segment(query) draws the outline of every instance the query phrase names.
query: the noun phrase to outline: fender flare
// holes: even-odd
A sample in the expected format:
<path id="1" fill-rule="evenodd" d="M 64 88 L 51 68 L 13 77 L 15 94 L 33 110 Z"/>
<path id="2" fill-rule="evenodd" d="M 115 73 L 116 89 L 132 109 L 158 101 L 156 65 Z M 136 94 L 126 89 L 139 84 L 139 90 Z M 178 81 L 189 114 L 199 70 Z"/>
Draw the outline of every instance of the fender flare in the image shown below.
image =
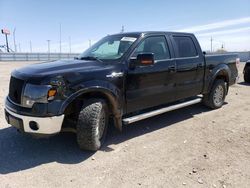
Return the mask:
<path id="1" fill-rule="evenodd" d="M 82 84 L 80 85 L 81 89 L 79 89 L 68 97 L 62 104 L 59 113 L 64 113 L 64 112 L 69 105 L 76 99 L 81 96 L 85 94 L 95 93 L 99 93 L 103 95 L 109 104 L 110 108 L 111 106 L 111 111 L 114 117 L 114 121 L 115 125 L 116 128 L 121 131 L 122 129 L 122 115 L 123 111 L 122 104 L 122 96 L 120 90 L 112 84 L 108 83 L 109 82 L 101 83 L 100 84 L 101 80 L 97 85 L 94 81 L 94 83 L 88 83 Z"/>
<path id="2" fill-rule="evenodd" d="M 227 90 L 228 92 L 229 82 L 231 78 L 231 71 L 229 67 L 227 67 L 229 66 L 225 64 L 221 64 L 217 66 L 212 70 L 213 71 L 209 74 L 212 75 L 210 79 L 209 80 L 208 89 L 207 87 L 207 92 L 209 92 L 213 86 L 214 82 L 216 79 L 216 78 L 220 77 L 224 77 L 226 82 L 228 83 L 227 86 Z"/>

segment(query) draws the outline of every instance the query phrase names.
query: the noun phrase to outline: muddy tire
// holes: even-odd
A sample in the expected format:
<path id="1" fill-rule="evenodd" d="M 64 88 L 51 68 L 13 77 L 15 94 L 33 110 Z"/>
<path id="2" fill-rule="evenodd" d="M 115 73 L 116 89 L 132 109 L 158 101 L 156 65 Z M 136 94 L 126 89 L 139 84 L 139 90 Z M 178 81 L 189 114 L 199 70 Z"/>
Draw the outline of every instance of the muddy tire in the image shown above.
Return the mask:
<path id="1" fill-rule="evenodd" d="M 225 84 L 224 80 L 218 79 L 217 81 L 216 79 L 212 87 L 212 88 L 209 93 L 204 95 L 203 98 L 203 103 L 210 108 L 215 109 L 221 108 L 224 103 L 224 102 L 226 95 L 227 91 L 226 82 Z"/>
<path id="2" fill-rule="evenodd" d="M 89 99 L 85 101 L 79 114 L 76 128 L 77 134 L 77 142 L 81 150 L 97 151 L 102 145 L 105 139 L 107 133 L 109 118 L 108 111 L 108 107 L 106 103 L 103 99 Z"/>

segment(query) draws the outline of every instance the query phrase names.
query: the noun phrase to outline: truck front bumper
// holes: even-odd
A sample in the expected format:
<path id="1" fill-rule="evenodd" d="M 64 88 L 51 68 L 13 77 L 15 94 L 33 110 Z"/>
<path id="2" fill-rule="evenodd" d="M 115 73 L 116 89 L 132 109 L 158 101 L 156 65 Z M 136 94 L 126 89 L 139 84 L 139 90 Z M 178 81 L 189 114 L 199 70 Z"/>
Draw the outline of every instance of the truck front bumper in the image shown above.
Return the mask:
<path id="1" fill-rule="evenodd" d="M 61 131 L 62 125 L 64 119 L 64 115 L 48 117 L 34 117 L 22 115 L 15 113 L 5 108 L 5 116 L 7 123 L 15 127 L 21 131 L 22 132 L 36 134 L 46 135 L 50 135 L 58 133 Z"/>

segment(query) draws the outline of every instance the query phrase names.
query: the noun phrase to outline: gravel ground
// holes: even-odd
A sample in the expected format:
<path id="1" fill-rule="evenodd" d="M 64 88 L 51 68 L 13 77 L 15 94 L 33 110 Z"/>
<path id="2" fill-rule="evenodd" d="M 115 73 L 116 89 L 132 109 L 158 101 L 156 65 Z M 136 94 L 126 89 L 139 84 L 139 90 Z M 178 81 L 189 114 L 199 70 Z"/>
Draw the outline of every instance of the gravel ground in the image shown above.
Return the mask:
<path id="1" fill-rule="evenodd" d="M 119 133 L 113 130 L 109 132 L 107 142 L 101 150 L 95 153 L 79 151 L 73 134 L 61 134 L 48 139 L 37 139 L 19 134 L 15 129 L 6 124 L 3 113 L 4 105 L 4 98 L 7 94 L 9 78 L 11 70 L 35 62 L 0 62 L 0 187 L 6 188 L 17 187 L 193 187 L 231 187 L 250 188 L 250 86 L 242 82 L 242 74 L 238 85 L 231 87 L 224 106 L 218 110 L 210 110 L 200 104 L 171 112 L 125 127 L 123 133 Z M 240 68 L 241 73 L 244 64 Z"/>

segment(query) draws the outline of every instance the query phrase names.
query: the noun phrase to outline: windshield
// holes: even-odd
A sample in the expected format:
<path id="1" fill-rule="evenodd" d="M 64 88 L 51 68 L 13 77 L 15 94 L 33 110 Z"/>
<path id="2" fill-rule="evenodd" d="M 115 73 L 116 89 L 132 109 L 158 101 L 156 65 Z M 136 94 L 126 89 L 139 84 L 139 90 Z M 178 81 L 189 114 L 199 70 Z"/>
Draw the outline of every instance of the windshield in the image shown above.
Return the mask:
<path id="1" fill-rule="evenodd" d="M 137 38 L 133 36 L 133 37 L 121 35 L 111 35 L 113 36 L 109 36 L 105 37 L 88 49 L 79 56 L 80 59 L 89 59 L 93 58 L 103 60 L 115 60 L 120 58 L 126 53 L 129 48 L 137 39 Z"/>

